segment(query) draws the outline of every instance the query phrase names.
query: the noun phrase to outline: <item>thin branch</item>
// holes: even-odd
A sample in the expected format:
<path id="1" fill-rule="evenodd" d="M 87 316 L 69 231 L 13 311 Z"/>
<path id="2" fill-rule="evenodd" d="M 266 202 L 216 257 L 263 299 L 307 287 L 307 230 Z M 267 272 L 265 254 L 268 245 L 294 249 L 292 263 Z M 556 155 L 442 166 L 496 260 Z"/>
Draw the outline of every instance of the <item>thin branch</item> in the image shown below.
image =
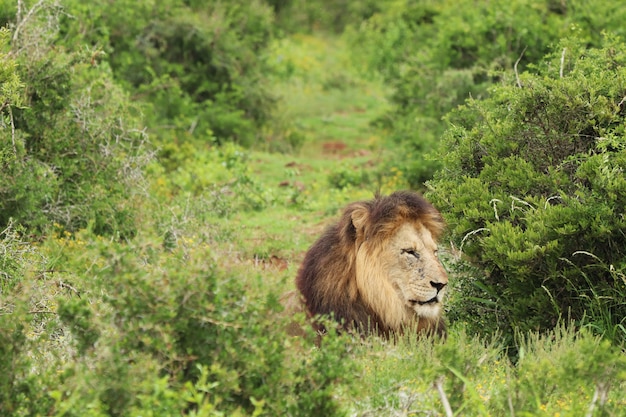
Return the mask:
<path id="1" fill-rule="evenodd" d="M 453 413 L 449 402 L 445 393 L 443 389 L 443 376 L 440 376 L 435 382 L 434 384 L 438 392 L 446 414 L 446 417 L 454 417 L 454 413 Z"/>
<path id="2" fill-rule="evenodd" d="M 596 383 L 596 385 L 593 397 L 585 417 L 592 417 L 597 403 L 599 400 L 599 405 L 602 406 L 605 404 L 608 392 L 609 387 L 608 383 Z"/>
<path id="3" fill-rule="evenodd" d="M 507 385 L 507 397 L 510 414 L 511 417 L 515 417 L 515 410 L 511 393 L 511 387 L 509 370 L 507 369 L 506 373 Z"/>
<path id="4" fill-rule="evenodd" d="M 519 75 L 517 67 L 523 56 L 527 48 L 526 46 L 521 53 L 519 57 L 516 61 L 514 65 L 514 70 L 518 87 L 521 88 L 522 88 L 522 86 Z"/>
<path id="5" fill-rule="evenodd" d="M 12 39 L 12 43 L 15 44 L 17 43 L 19 33 L 21 29 L 24 25 L 32 16 L 39 8 L 41 8 L 45 0 L 39 0 L 28 12 L 25 17 L 22 18 L 22 13 L 23 5 L 21 0 L 18 0 L 16 20 L 16 27 Z"/>
<path id="6" fill-rule="evenodd" d="M 497 209 L 497 204 L 495 203 L 502 203 L 502 201 L 498 199 L 494 198 L 488 203 L 492 204 L 494 211 L 495 218 L 499 221 L 500 220 L 499 217 Z"/>
<path id="7" fill-rule="evenodd" d="M 563 48 L 562 54 L 561 55 L 560 66 L 560 70 L 559 72 L 560 78 L 563 78 L 564 65 L 566 50 L 568 48 Z"/>
<path id="8" fill-rule="evenodd" d="M 32 310 L 27 313 L 29 314 L 57 314 L 56 312 L 48 310 Z"/>
<path id="9" fill-rule="evenodd" d="M 62 288 L 66 288 L 74 292 L 80 299 L 81 297 L 80 292 L 75 288 L 71 285 L 67 283 L 60 280 L 58 282 L 59 287 Z"/>
<path id="10" fill-rule="evenodd" d="M 243 326 L 236 324 L 230 323 L 212 319 L 213 318 L 206 317 L 202 317 L 201 316 L 200 321 L 204 323 L 208 323 L 214 325 L 226 328 L 230 328 L 239 329 Z"/>
<path id="11" fill-rule="evenodd" d="M 11 134 L 13 150 L 16 160 L 18 160 L 18 156 L 16 142 L 16 134 L 14 122 L 14 118 L 12 112 L 12 108 L 10 104 L 7 104 L 7 108 L 8 110 L 11 128 Z"/>
<path id="12" fill-rule="evenodd" d="M 460 251 L 462 252 L 465 241 L 471 236 L 477 233 L 484 231 L 490 231 L 490 229 L 488 228 L 480 228 L 478 229 L 477 229 L 467 233 L 462 240 L 460 245 L 459 250 Z"/>
<path id="13" fill-rule="evenodd" d="M 22 12 L 23 4 L 22 0 L 18 0 L 17 3 L 16 22 L 20 22 L 22 18 Z"/>

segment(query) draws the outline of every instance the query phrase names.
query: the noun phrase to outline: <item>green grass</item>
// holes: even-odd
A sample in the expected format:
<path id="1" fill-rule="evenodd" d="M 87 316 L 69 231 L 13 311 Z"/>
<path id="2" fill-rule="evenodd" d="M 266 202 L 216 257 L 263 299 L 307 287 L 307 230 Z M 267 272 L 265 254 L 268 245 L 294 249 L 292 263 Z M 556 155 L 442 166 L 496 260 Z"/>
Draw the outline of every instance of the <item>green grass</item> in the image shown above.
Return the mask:
<path id="1" fill-rule="evenodd" d="M 443 403 L 448 402 L 454 415 L 473 416 L 584 416 L 593 405 L 595 412 L 589 415 L 623 415 L 622 407 L 626 404 L 621 393 L 624 386 L 624 358 L 621 352 L 586 332 L 580 333 L 558 327 L 553 334 L 543 337 L 531 336 L 523 343 L 525 355 L 515 366 L 511 363 L 502 347 L 495 342 L 487 343 L 466 333 L 460 325 L 452 329 L 445 343 L 426 340 L 403 339 L 394 345 L 375 339 L 358 351 L 358 368 L 362 371 L 358 378 L 358 397 L 347 401 L 358 415 L 445 415 Z M 606 397 L 602 400 L 594 399 L 595 390 L 605 391 Z"/>
<path id="2" fill-rule="evenodd" d="M 357 68 L 358 64 L 347 52 L 347 47 L 341 39 L 300 35 L 290 38 L 284 39 L 276 43 L 268 60 L 276 65 L 277 74 L 274 78 L 274 93 L 282 99 L 278 111 L 279 117 L 292 122 L 298 130 L 306 136 L 306 142 L 301 154 L 309 158 L 319 159 L 323 143 L 340 141 L 346 145 L 344 156 L 350 151 L 379 150 L 379 133 L 370 127 L 370 122 L 390 108 L 386 99 L 387 89 L 380 83 L 372 79 L 363 79 Z"/>
<path id="3" fill-rule="evenodd" d="M 384 87 L 377 82 L 360 78 L 341 40 L 303 36 L 278 41 L 267 60 L 276 62 L 278 75 L 274 77 L 273 91 L 281 100 L 277 113 L 279 127 L 287 126 L 305 138 L 301 147 L 292 153 L 270 152 L 271 140 L 247 152 L 245 173 L 255 184 L 242 188 L 238 192 L 255 194 L 262 189 L 263 203 L 259 209 L 237 211 L 226 217 L 212 220 L 223 230 L 228 230 L 229 239 L 217 246 L 216 251 L 236 252 L 236 256 L 225 263 L 225 267 L 253 277 L 257 273 L 268 283 L 279 283 L 285 291 L 292 288 L 297 267 L 307 248 L 344 205 L 354 200 L 371 198 L 379 188 L 391 191 L 391 182 L 400 182 L 395 172 L 367 184 L 338 188 L 331 185 L 328 177 L 334 173 L 348 171 L 375 171 L 385 154 L 380 138 L 383 133 L 372 127 L 369 123 L 388 109 Z"/>

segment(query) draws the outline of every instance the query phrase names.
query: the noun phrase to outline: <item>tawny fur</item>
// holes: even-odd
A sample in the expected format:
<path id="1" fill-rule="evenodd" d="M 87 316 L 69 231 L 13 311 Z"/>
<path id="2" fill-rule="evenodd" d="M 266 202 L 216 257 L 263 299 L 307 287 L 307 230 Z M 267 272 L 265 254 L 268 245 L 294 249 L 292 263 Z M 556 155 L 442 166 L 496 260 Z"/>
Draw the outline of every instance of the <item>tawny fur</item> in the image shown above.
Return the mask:
<path id="1" fill-rule="evenodd" d="M 389 265 L 396 261 L 393 257 L 407 256 L 389 250 L 390 241 L 398 234 L 402 227 L 428 237 L 435 244 L 445 227 L 440 214 L 433 206 L 417 193 L 404 191 L 394 193 L 387 197 L 377 196 L 372 200 L 354 203 L 347 206 L 338 222 L 327 229 L 308 251 L 299 270 L 296 280 L 296 285 L 303 300 L 307 315 L 313 318 L 322 315 L 331 315 L 344 329 L 364 333 L 374 331 L 380 334 L 402 333 L 407 327 L 445 335 L 445 327 L 440 307 L 433 308 L 434 313 L 421 318 L 416 311 L 421 307 L 410 310 L 396 285 L 391 284 Z M 441 281 L 441 288 L 447 283 L 447 276 L 440 263 L 432 261 L 428 271 L 432 276 L 424 275 L 423 282 L 410 281 L 411 287 L 426 286 L 432 290 L 431 283 Z M 432 259 L 436 259 L 436 247 L 423 249 L 433 251 Z M 324 331 L 323 326 L 314 321 L 318 329 Z"/>

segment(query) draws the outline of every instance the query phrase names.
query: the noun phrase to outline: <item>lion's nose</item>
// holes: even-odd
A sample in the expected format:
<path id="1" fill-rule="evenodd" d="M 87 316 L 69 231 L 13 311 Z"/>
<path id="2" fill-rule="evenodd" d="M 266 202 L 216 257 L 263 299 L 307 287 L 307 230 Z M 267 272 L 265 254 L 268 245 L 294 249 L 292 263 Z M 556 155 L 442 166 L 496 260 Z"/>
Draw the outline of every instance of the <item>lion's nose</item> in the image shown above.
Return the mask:
<path id="1" fill-rule="evenodd" d="M 435 289 L 436 287 L 437 292 L 440 292 L 446 285 L 446 283 L 437 282 L 433 281 L 430 281 L 430 283 Z"/>

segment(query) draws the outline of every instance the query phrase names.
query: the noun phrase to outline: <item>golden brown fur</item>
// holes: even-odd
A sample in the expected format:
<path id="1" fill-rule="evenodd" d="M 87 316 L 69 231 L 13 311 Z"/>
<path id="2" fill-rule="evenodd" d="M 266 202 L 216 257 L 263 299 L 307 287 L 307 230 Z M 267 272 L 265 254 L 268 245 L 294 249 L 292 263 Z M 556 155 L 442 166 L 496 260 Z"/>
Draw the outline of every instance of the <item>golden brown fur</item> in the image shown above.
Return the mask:
<path id="1" fill-rule="evenodd" d="M 311 317 L 322 315 L 332 315 L 344 329 L 365 333 L 372 330 L 384 335 L 394 332 L 402 332 L 409 327 L 441 334 L 445 332 L 441 303 L 448 277 L 437 257 L 436 243 L 442 232 L 444 225 L 439 212 L 419 194 L 405 191 L 393 193 L 389 197 L 377 196 L 372 200 L 353 203 L 346 207 L 340 220 L 329 228 L 308 251 L 298 273 L 296 285 L 304 300 L 307 314 Z M 318 329 L 324 331 L 323 327 L 317 323 Z"/>

